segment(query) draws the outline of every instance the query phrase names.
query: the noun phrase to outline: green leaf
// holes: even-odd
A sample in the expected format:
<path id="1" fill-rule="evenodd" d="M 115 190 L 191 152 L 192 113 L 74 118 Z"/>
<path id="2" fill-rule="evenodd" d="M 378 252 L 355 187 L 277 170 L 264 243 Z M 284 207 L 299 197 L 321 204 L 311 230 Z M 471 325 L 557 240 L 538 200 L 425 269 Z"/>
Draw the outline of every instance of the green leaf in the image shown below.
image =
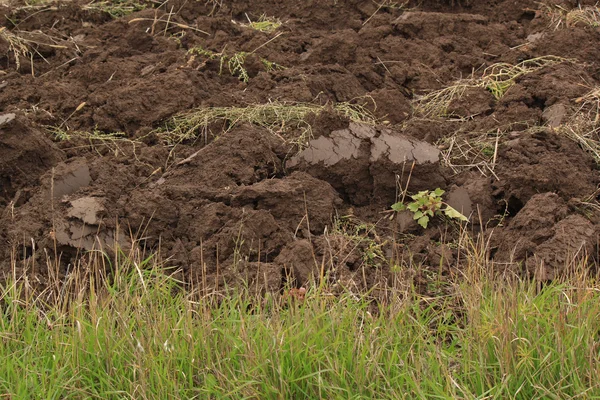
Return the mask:
<path id="1" fill-rule="evenodd" d="M 446 205 L 444 212 L 448 217 L 454 219 L 459 219 L 457 220 L 468 222 L 468 218 L 449 205 Z"/>
<path id="2" fill-rule="evenodd" d="M 440 188 L 436 188 L 433 192 L 433 193 L 436 197 L 440 197 L 446 192 Z"/>
<path id="3" fill-rule="evenodd" d="M 398 203 L 394 203 L 391 207 L 392 210 L 398 212 L 403 211 L 406 209 L 406 205 L 405 204 L 401 202 L 396 202 Z"/>
<path id="4" fill-rule="evenodd" d="M 420 205 L 418 203 L 414 202 L 409 204 L 408 203 L 407 209 L 411 211 L 412 212 L 417 212 L 419 209 Z"/>
<path id="5" fill-rule="evenodd" d="M 428 228 L 427 227 L 429 221 L 429 217 L 426 215 L 425 215 L 420 218 L 419 218 L 417 222 L 424 228 Z"/>
<path id="6" fill-rule="evenodd" d="M 421 218 L 424 214 L 422 211 L 418 211 L 414 213 L 414 219 L 416 220 Z"/>

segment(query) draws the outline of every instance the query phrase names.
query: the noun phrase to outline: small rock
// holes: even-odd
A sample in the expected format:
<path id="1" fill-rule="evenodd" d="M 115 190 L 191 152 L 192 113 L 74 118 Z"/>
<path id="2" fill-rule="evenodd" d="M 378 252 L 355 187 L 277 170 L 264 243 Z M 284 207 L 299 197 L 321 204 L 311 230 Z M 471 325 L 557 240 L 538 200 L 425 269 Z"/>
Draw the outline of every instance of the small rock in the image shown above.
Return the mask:
<path id="1" fill-rule="evenodd" d="M 16 118 L 16 114 L 12 113 L 6 113 L 8 114 L 4 114 L 0 115 L 0 126 L 10 122 Z"/>
<path id="2" fill-rule="evenodd" d="M 542 118 L 549 127 L 555 128 L 561 125 L 562 122 L 567 113 L 567 108 L 562 103 L 557 103 L 547 108 L 543 111 Z"/>

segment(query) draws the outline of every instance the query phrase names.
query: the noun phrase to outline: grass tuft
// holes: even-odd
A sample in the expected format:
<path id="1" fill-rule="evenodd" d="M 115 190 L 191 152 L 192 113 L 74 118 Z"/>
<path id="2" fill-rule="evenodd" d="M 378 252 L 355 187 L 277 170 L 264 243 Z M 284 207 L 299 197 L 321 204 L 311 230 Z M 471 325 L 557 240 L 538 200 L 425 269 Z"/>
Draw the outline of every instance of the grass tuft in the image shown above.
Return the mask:
<path id="1" fill-rule="evenodd" d="M 40 46 L 45 46 L 57 49 L 62 49 L 67 48 L 67 46 L 59 44 L 60 40 L 52 37 L 41 32 L 29 32 L 16 30 L 14 31 L 9 30 L 5 27 L 0 27 L 0 41 L 5 42 L 8 46 L 8 53 L 13 55 L 16 71 L 20 69 L 22 59 L 29 59 L 31 63 L 31 74 L 34 75 L 34 65 L 33 60 L 36 55 L 43 59 L 44 58 L 37 49 Z"/>
<path id="2" fill-rule="evenodd" d="M 548 18 L 550 22 L 549 24 L 552 29 L 557 30 L 561 28 L 568 28 L 574 26 L 579 26 L 600 27 L 600 9 L 597 5 L 593 6 L 579 6 L 576 8 L 570 10 L 562 6 L 558 5 L 544 4 L 540 12 Z"/>
<path id="3" fill-rule="evenodd" d="M 452 102 L 462 97 L 467 89 L 472 88 L 483 88 L 491 92 L 496 99 L 500 99 L 513 84 L 521 77 L 546 67 L 567 61 L 567 59 L 555 56 L 545 56 L 526 60 L 514 65 L 506 63 L 497 63 L 490 66 L 485 69 L 480 77 L 474 78 L 462 79 L 449 86 L 417 98 L 414 105 L 415 111 L 424 117 L 448 117 L 448 111 Z"/>
<path id="4" fill-rule="evenodd" d="M 219 75 L 222 75 L 225 68 L 228 70 L 230 75 L 236 77 L 240 80 L 245 83 L 249 82 L 250 77 L 246 68 L 246 58 L 253 53 L 243 52 L 239 52 L 231 54 L 227 54 L 224 50 L 218 53 L 199 47 L 193 47 L 188 50 L 188 54 L 190 57 L 187 63 L 187 66 L 192 66 L 195 62 L 197 56 L 202 58 L 205 60 L 195 69 L 200 69 L 206 65 L 209 60 L 219 60 Z M 259 60 L 263 66 L 266 72 L 271 72 L 286 69 L 282 66 L 265 58 L 259 58 Z"/>
<path id="5" fill-rule="evenodd" d="M 251 21 L 249 17 L 246 15 L 248 22 L 247 24 L 242 24 L 242 26 L 246 27 L 262 32 L 266 33 L 270 33 L 274 32 L 282 26 L 282 22 L 276 18 L 267 16 L 264 14 L 259 17 L 257 21 Z"/>
<path id="6" fill-rule="evenodd" d="M 248 123 L 262 127 L 273 133 L 279 134 L 295 132 L 295 143 L 302 146 L 311 138 L 311 127 L 307 120 L 310 114 L 319 114 L 329 106 L 306 103 L 289 103 L 276 101 L 264 104 L 257 104 L 244 107 L 209 107 L 197 109 L 176 115 L 166 122 L 165 126 L 154 132 L 169 144 L 175 144 L 203 137 L 207 143 L 211 124 L 219 124 L 223 127 L 222 131 L 227 132 L 237 125 L 243 123 Z M 376 119 L 367 109 L 359 105 L 347 103 L 338 103 L 333 106 L 333 110 L 353 121 L 374 124 Z"/>
<path id="7" fill-rule="evenodd" d="M 98 130 L 94 130 L 90 132 L 84 131 L 74 131 L 66 130 L 60 127 L 53 126 L 49 126 L 45 128 L 56 140 L 63 141 L 72 141 L 81 140 L 88 142 L 88 146 L 97 152 L 102 148 L 106 148 L 116 156 L 126 153 L 124 146 L 131 146 L 135 154 L 135 149 L 140 143 L 127 137 L 127 134 L 123 132 L 116 132 L 106 133 Z"/>
<path id="8" fill-rule="evenodd" d="M 93 1 L 82 7 L 85 10 L 105 12 L 115 19 L 120 18 L 145 9 L 146 5 L 133 0 L 112 0 L 108 1 Z"/>

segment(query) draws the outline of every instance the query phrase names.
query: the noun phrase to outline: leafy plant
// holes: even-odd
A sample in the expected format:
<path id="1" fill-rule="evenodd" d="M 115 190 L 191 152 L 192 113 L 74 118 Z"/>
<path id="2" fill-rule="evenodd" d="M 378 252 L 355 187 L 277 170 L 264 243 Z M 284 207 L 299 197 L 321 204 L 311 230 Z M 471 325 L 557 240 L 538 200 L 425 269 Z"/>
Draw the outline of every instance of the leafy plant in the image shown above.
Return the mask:
<path id="1" fill-rule="evenodd" d="M 392 205 L 392 210 L 398 212 L 408 210 L 414 214 L 413 218 L 424 228 L 427 228 L 430 219 L 435 216 L 445 216 L 449 218 L 464 221 L 468 221 L 467 217 L 443 201 L 441 196 L 446 192 L 438 187 L 433 191 L 421 191 L 414 195 L 410 196 L 413 201 L 408 203 L 398 202 Z"/>

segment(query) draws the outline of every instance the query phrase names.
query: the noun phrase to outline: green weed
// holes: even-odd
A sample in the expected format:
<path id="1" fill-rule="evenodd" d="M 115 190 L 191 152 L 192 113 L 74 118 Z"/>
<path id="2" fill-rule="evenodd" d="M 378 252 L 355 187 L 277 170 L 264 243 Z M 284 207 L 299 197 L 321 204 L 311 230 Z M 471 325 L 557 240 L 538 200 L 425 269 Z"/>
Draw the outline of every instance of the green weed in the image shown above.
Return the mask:
<path id="1" fill-rule="evenodd" d="M 442 200 L 442 195 L 446 192 L 438 187 L 433 191 L 421 191 L 411 196 L 412 201 L 407 203 L 402 202 L 398 202 L 392 205 L 392 210 L 398 212 L 407 210 L 413 213 L 413 217 L 423 228 L 427 228 L 430 219 L 435 216 L 445 216 L 451 219 L 455 219 L 459 221 L 468 221 L 468 218 L 453 208 Z"/>

